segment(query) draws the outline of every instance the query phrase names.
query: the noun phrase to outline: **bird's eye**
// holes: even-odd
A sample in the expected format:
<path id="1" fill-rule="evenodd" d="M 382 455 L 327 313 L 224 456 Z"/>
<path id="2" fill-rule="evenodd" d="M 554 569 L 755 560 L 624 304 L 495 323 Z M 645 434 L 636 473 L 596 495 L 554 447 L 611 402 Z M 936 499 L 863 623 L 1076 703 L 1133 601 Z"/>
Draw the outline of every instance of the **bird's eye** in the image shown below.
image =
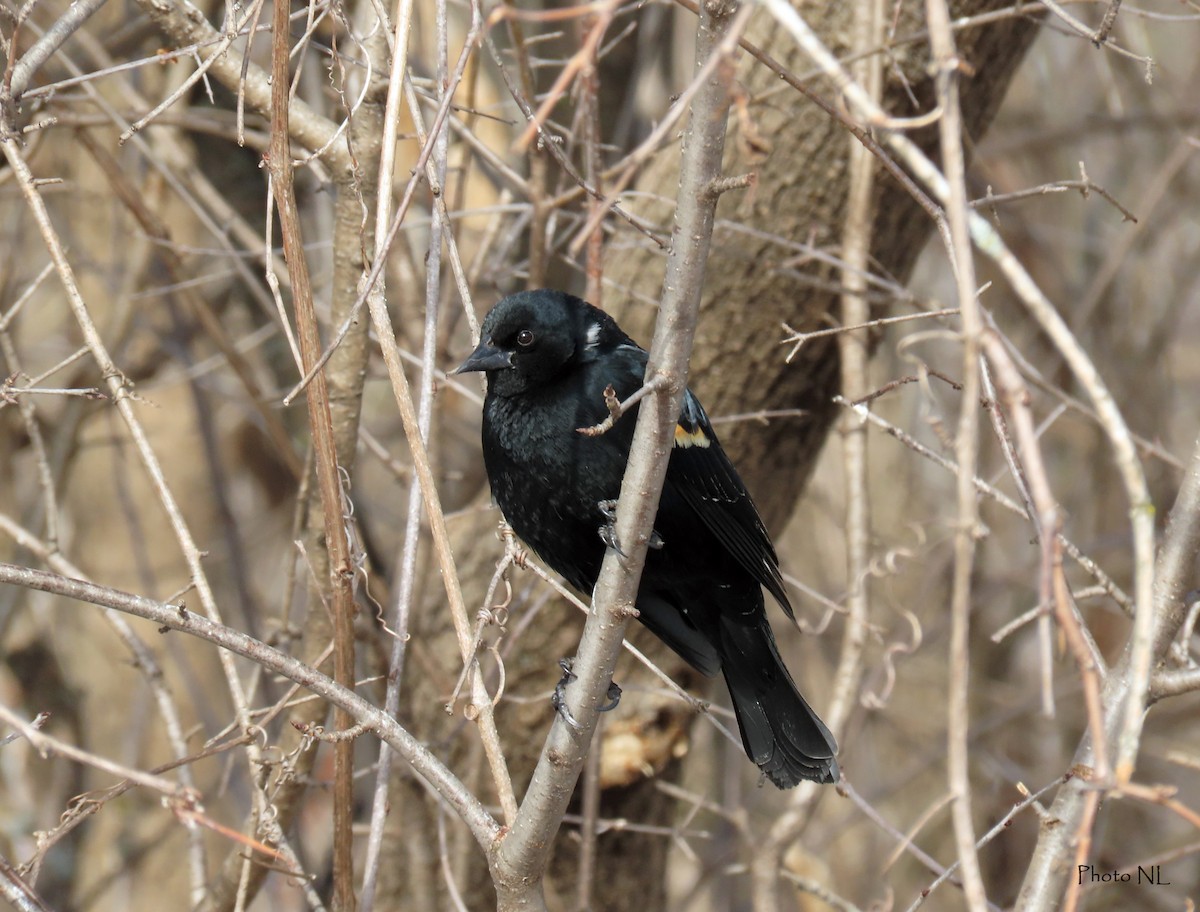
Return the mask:
<path id="1" fill-rule="evenodd" d="M 522 347 L 530 347 L 533 343 L 535 338 L 533 332 L 527 329 L 523 329 L 517 334 L 516 339 L 518 345 Z"/>

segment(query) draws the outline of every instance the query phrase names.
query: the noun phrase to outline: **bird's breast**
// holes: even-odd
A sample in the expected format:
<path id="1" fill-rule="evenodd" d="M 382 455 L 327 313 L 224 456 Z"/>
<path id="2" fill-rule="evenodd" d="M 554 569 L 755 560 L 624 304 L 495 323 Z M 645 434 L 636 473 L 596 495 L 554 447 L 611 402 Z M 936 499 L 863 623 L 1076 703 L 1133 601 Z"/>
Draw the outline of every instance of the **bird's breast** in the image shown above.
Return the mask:
<path id="1" fill-rule="evenodd" d="M 517 512 L 542 515 L 547 510 L 564 519 L 585 520 L 593 524 L 600 515 L 597 503 L 617 497 L 629 450 L 617 436 L 588 437 L 576 429 L 594 424 L 593 415 L 559 404 L 497 397 L 486 404 L 484 416 L 484 457 L 494 497 L 511 522 Z"/>

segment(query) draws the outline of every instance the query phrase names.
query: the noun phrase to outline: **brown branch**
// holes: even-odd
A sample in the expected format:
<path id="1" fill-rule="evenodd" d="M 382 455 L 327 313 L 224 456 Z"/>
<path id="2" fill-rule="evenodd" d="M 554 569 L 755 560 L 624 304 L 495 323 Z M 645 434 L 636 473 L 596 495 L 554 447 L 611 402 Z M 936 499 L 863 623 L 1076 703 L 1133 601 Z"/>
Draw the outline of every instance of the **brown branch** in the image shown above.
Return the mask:
<path id="1" fill-rule="evenodd" d="M 1123 220 L 1137 224 L 1139 219 L 1121 204 L 1103 187 L 1085 178 L 1081 180 L 1067 180 L 1051 182 L 1023 190 L 1000 194 L 993 194 L 989 185 L 986 195 L 969 203 L 971 208 L 989 208 L 1002 203 L 1011 202 L 1029 198 L 1076 190 L 1086 199 L 1092 191 L 1107 201 L 1121 213 Z"/>
<path id="2" fill-rule="evenodd" d="M 551 111 L 562 97 L 575 77 L 593 65 L 600 43 L 617 9 L 624 0 L 605 0 L 587 14 L 596 18 L 589 27 L 587 36 L 579 48 L 562 69 L 537 110 L 529 120 L 525 129 L 513 144 L 514 148 L 521 151 L 527 150 L 534 137 L 541 133 Z"/>
<path id="3" fill-rule="evenodd" d="M 284 251 L 292 287 L 292 297 L 303 362 L 306 370 L 321 357 L 321 346 L 295 196 L 289 127 L 289 4 L 279 3 L 274 6 L 272 55 L 271 144 L 268 160 L 272 190 L 279 215 Z M 345 509 L 325 373 L 319 371 L 313 378 L 306 397 L 328 556 L 329 580 L 318 581 L 323 592 L 327 585 L 333 600 L 335 681 L 349 691 L 354 688 L 353 568 L 344 520 Z M 355 906 L 352 847 L 353 799 L 353 742 L 345 741 L 334 744 L 335 759 L 333 857 L 334 894 L 333 905 L 336 912 L 352 912 Z M 352 721 L 344 708 L 336 709 L 333 723 L 338 730 L 349 728 Z"/>
<path id="4" fill-rule="evenodd" d="M 51 909 L 11 865 L 6 859 L 0 856 L 0 895 L 9 902 L 19 912 L 52 912 Z"/>
<path id="5" fill-rule="evenodd" d="M 1098 47 L 1103 44 L 1107 43 L 1111 30 L 1115 24 L 1121 4 L 1121 0 L 1110 0 L 1109 5 L 1093 38 L 1093 43 Z"/>
<path id="6" fill-rule="evenodd" d="M 1028 509 L 1035 523 L 1042 553 L 1040 605 L 1053 605 L 1056 618 L 1078 667 L 1083 688 L 1090 736 L 1096 746 L 1096 766 L 1085 778 L 1107 783 L 1111 771 L 1104 742 L 1104 710 L 1101 698 L 1102 683 L 1096 658 L 1071 603 L 1071 597 L 1062 566 L 1061 514 L 1051 490 L 1029 404 L 1029 395 L 1013 362 L 995 334 L 985 330 L 982 341 L 997 375 L 1002 396 L 1015 425 L 1021 458 L 1013 480 L 1030 501 Z M 1101 794 L 1096 791 L 1088 796 L 1088 804 L 1078 826 L 1074 862 L 1077 869 L 1085 863 L 1090 854 L 1092 827 Z M 1073 912 L 1078 901 L 1080 882 L 1072 878 L 1064 906 L 1068 912 Z M 1049 630 L 1042 630 L 1044 674 L 1049 675 Z M 1044 699 L 1049 699 L 1049 680 L 1043 685 Z"/>

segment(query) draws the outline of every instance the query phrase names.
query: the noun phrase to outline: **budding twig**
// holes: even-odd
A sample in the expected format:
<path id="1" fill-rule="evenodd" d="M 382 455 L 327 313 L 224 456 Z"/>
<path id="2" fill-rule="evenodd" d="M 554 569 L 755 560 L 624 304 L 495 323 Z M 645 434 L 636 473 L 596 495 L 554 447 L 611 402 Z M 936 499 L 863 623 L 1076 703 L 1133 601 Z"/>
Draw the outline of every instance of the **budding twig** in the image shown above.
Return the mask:
<path id="1" fill-rule="evenodd" d="M 611 429 L 619 418 L 649 394 L 662 388 L 667 384 L 663 375 L 658 375 L 640 388 L 624 401 L 618 401 L 613 385 L 609 384 L 604 391 L 604 400 L 610 416 L 598 424 L 589 427 L 577 428 L 576 432 L 589 437 L 599 436 Z"/>

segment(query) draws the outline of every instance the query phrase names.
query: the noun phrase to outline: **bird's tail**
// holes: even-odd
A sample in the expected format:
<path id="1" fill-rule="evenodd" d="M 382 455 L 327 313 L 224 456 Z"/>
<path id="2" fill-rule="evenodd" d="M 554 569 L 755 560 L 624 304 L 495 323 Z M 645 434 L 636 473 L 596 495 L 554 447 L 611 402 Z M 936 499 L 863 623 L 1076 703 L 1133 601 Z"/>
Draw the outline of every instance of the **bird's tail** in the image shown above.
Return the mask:
<path id="1" fill-rule="evenodd" d="M 720 654 L 722 669 L 731 696 L 746 754 L 777 787 L 790 789 L 804 779 L 828 784 L 840 778 L 835 756 L 837 749 L 833 736 L 800 694 L 780 656 L 771 630 L 765 619 L 740 624 L 743 618 L 723 616 L 720 620 Z"/>

